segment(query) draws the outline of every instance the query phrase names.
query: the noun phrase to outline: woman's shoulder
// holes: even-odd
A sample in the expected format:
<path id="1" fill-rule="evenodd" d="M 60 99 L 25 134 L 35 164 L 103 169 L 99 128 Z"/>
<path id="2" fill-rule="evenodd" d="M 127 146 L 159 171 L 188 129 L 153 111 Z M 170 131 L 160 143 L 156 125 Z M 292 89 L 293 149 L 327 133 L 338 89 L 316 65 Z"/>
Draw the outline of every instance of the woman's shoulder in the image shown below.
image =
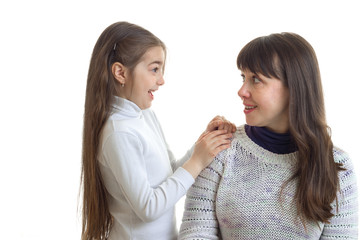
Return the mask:
<path id="1" fill-rule="evenodd" d="M 220 159 L 230 158 L 242 148 L 247 145 L 248 141 L 247 134 L 246 136 L 245 129 L 245 125 L 238 126 L 235 133 L 233 133 L 233 136 L 231 140 L 231 146 L 218 154 L 217 158 Z"/>
<path id="2" fill-rule="evenodd" d="M 236 132 L 233 135 L 233 137 L 232 141 L 233 145 L 240 144 L 238 143 L 243 144 L 245 143 L 249 140 L 250 140 L 247 135 L 245 131 L 245 125 L 241 125 L 236 128 Z"/>
<path id="3" fill-rule="evenodd" d="M 343 164 L 341 165 L 345 166 L 345 168 L 349 167 L 353 168 L 353 165 L 350 157 L 349 154 L 342 149 L 336 146 L 334 146 L 333 149 L 333 154 L 335 163 Z"/>
<path id="4" fill-rule="evenodd" d="M 340 188 L 344 189 L 342 190 L 344 191 L 350 187 L 348 186 L 356 186 L 357 184 L 356 176 L 355 172 L 355 168 L 351 159 L 348 153 L 341 149 L 337 147 L 334 147 L 333 150 L 334 158 L 334 162 L 342 165 L 340 166 L 343 170 L 339 171 Z"/>

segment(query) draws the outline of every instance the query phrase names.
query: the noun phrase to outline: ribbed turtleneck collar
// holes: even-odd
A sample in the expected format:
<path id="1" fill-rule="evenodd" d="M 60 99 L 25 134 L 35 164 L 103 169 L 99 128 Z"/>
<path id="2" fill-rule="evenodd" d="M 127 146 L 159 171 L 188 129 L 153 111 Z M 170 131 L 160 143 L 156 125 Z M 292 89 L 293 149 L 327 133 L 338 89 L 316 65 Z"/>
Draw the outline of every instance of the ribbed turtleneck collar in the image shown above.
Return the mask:
<path id="1" fill-rule="evenodd" d="M 119 113 L 124 117 L 133 118 L 137 118 L 141 116 L 142 114 L 142 110 L 134 103 L 126 99 L 120 97 L 114 96 L 113 112 L 115 113 Z"/>
<path id="2" fill-rule="evenodd" d="M 290 133 L 287 133 L 281 134 L 273 132 L 264 127 L 257 127 L 246 125 L 245 126 L 245 131 L 249 138 L 257 144 L 265 149 L 274 153 L 281 154 L 286 154 L 291 153 L 297 151 L 297 148 Z"/>

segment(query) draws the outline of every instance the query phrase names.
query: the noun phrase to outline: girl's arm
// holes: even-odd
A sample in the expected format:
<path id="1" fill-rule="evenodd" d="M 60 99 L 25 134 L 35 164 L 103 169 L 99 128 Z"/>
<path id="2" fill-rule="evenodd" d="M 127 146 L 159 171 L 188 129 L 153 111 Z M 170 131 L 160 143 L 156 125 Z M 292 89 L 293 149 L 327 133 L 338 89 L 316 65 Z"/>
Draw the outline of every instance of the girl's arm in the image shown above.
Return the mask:
<path id="1" fill-rule="evenodd" d="M 119 201 L 124 201 L 124 197 L 136 215 L 145 222 L 150 222 L 158 218 L 174 206 L 177 201 L 184 195 L 189 187 L 193 184 L 194 180 L 190 174 L 183 169 L 180 168 L 166 179 L 166 180 L 157 186 L 151 186 L 148 171 L 149 167 L 154 171 L 161 171 L 162 166 L 148 166 L 142 154 L 144 149 L 137 136 L 124 132 L 117 132 L 110 135 L 103 144 L 101 163 L 102 176 L 109 192 L 113 197 Z M 164 175 L 164 173 L 160 172 L 158 173 Z"/>
<path id="2" fill-rule="evenodd" d="M 232 123 L 223 117 L 221 116 L 216 116 L 209 122 L 206 129 L 204 133 L 209 132 L 216 130 L 220 130 L 225 129 L 229 133 L 234 133 L 236 130 L 236 125 Z M 184 166 L 185 162 L 189 160 L 194 150 L 195 145 L 192 146 L 186 153 L 183 157 L 178 160 L 176 160 L 167 143 L 166 143 L 168 150 L 168 154 L 172 164 L 174 172 L 178 167 Z M 165 138 L 163 132 L 162 133 L 164 140 Z"/>
<path id="3" fill-rule="evenodd" d="M 124 196 L 137 216 L 145 222 L 149 222 L 158 218 L 167 211 L 175 206 L 175 204 L 186 192 L 194 181 L 194 171 L 198 171 L 199 165 L 191 165 L 196 170 L 190 170 L 186 171 L 182 168 L 177 169 L 174 173 L 158 186 L 151 186 L 148 177 L 146 161 L 143 157 L 143 147 L 140 140 L 136 136 L 126 132 L 115 132 L 106 138 L 102 150 L 103 168 L 102 172 L 108 173 L 103 175 L 104 181 L 107 182 L 107 188 L 111 189 L 110 192 L 115 198 Z M 224 135 L 225 130 L 218 130 L 210 133 L 200 139 L 196 145 L 192 157 L 189 161 L 195 160 L 202 163 L 209 160 L 212 152 L 216 153 L 222 149 L 229 143 L 228 136 Z M 160 171 L 158 166 L 151 166 L 153 171 Z M 165 173 L 159 172 L 160 175 Z"/>
<path id="4" fill-rule="evenodd" d="M 215 130 L 211 132 L 204 132 L 199 138 L 195 145 L 194 150 L 189 160 L 185 162 L 182 167 L 186 170 L 192 175 L 194 179 L 199 175 L 201 171 L 211 163 L 216 155 L 222 151 L 230 147 L 232 134 L 228 133 L 226 129 L 220 130 Z"/>

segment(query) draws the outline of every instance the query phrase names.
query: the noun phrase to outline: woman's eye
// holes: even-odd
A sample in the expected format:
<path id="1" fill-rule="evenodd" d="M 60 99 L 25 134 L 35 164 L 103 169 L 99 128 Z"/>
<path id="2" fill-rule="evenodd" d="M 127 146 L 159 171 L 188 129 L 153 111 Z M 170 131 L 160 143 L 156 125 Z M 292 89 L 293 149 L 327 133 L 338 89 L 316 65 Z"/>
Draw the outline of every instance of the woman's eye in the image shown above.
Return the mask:
<path id="1" fill-rule="evenodd" d="M 241 75 L 242 81 L 245 82 L 245 76 L 243 75 Z"/>
<path id="2" fill-rule="evenodd" d="M 160 69 L 157 67 L 155 68 L 154 68 L 151 70 L 155 73 Z"/>
<path id="3" fill-rule="evenodd" d="M 254 84 L 255 83 L 260 83 L 261 82 L 257 77 L 253 77 Z"/>

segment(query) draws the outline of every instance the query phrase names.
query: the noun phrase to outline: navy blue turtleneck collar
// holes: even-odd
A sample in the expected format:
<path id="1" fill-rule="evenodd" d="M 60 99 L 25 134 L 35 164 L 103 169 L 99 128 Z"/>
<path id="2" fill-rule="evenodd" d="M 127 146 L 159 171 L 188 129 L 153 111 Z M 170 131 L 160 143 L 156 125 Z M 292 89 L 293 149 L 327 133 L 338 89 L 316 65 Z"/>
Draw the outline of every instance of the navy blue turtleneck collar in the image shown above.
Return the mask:
<path id="1" fill-rule="evenodd" d="M 271 152 L 279 154 L 286 154 L 291 153 L 297 151 L 297 148 L 295 143 L 293 142 L 292 137 L 289 133 L 281 134 L 273 132 L 264 127 L 257 127 L 253 126 L 245 125 L 245 131 L 249 138 L 257 144 L 262 147 Z"/>

